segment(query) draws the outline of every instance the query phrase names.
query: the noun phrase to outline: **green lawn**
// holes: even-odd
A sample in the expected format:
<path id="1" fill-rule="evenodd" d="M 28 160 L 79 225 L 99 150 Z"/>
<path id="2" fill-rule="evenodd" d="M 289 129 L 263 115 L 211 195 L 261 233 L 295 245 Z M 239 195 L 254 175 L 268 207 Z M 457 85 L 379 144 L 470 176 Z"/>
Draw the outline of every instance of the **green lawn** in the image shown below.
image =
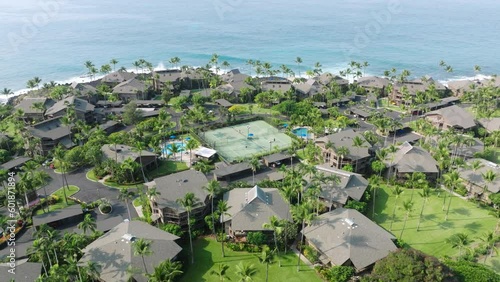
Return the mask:
<path id="1" fill-rule="evenodd" d="M 104 185 L 105 185 L 112 188 L 123 189 L 129 189 L 138 188 L 140 189 L 143 185 L 141 181 L 141 183 L 133 184 L 120 184 L 116 182 L 106 180 L 105 182 L 104 180 Z"/>
<path id="2" fill-rule="evenodd" d="M 446 255 L 450 256 L 454 256 L 458 254 L 458 249 L 453 249 L 450 244 L 445 243 L 445 240 L 455 233 L 464 233 L 468 234 L 470 239 L 480 242 L 477 238 L 487 231 L 493 231 L 496 224 L 496 220 L 493 216 L 489 215 L 487 210 L 477 207 L 477 205 L 457 197 L 452 197 L 449 215 L 447 221 L 444 220 L 446 211 L 442 211 L 443 203 L 443 197 L 447 192 L 438 190 L 433 192 L 426 205 L 423 215 L 420 231 L 416 231 L 419 215 L 423 201 L 416 190 L 413 196 L 413 209 L 408 220 L 402 239 L 412 247 L 439 258 Z M 395 202 L 395 197 L 392 193 L 390 187 L 385 186 L 377 190 L 376 207 L 374 220 L 388 231 L 391 223 L 392 213 Z M 412 190 L 405 190 L 397 200 L 396 214 L 392 232 L 395 236 L 399 238 L 404 222 L 405 212 L 403 209 L 403 202 L 411 198 Z M 368 214 L 372 217 L 372 208 L 371 204 L 368 210 Z M 448 206 L 449 194 L 447 194 L 446 208 Z"/>
<path id="3" fill-rule="evenodd" d="M 60 200 L 55 204 L 49 206 L 50 211 L 52 211 L 64 208 L 68 206 L 74 205 L 77 204 L 75 201 L 71 200 L 68 199 L 68 203 L 67 205 L 64 199 L 64 194 L 62 186 L 61 188 L 57 190 L 53 193 L 50 195 L 54 195 L 58 197 L 59 197 Z M 66 189 L 66 196 L 69 197 L 77 193 L 80 189 L 79 187 L 73 185 L 69 185 L 69 189 Z M 43 214 L 44 213 L 43 209 L 40 209 L 35 212 L 35 215 Z"/>
<path id="4" fill-rule="evenodd" d="M 275 110 L 264 108 L 261 107 L 257 104 L 253 103 L 251 104 L 233 104 L 235 105 L 239 105 L 243 107 L 250 113 L 249 106 L 249 105 L 253 105 L 252 112 L 252 114 L 279 114 L 279 112 Z"/>
<path id="5" fill-rule="evenodd" d="M 96 182 L 100 180 L 97 178 L 93 169 L 92 169 L 88 171 L 86 175 L 87 178 L 93 181 L 97 181 Z"/>
<path id="6" fill-rule="evenodd" d="M 224 263 L 230 266 L 228 270 L 228 275 L 231 280 L 226 279 L 225 281 L 238 281 L 235 274 L 236 266 L 239 262 L 254 264 L 257 269 L 257 274 L 253 277 L 253 281 L 265 281 L 266 270 L 266 266 L 260 263 L 258 259 L 259 253 L 235 252 L 225 248 L 226 257 L 222 258 L 221 253 L 221 247 L 220 243 L 211 238 L 200 238 L 193 243 L 195 258 L 195 264 L 186 266 L 183 275 L 179 281 L 184 282 L 200 282 L 204 281 L 219 282 L 219 278 L 210 274 L 210 270 L 217 270 L 217 263 Z M 322 281 L 314 270 L 304 265 L 301 266 L 301 271 L 297 272 L 296 266 L 297 258 L 295 254 L 291 252 L 281 257 L 282 267 L 278 267 L 277 257 L 275 262 L 269 266 L 269 281 L 276 282 L 282 281 L 291 282 L 307 282 Z"/>
<path id="7" fill-rule="evenodd" d="M 169 161 L 162 161 L 164 160 L 160 161 L 159 162 L 158 168 L 153 170 L 149 172 L 147 172 L 147 175 L 149 179 L 153 179 L 158 177 L 185 170 L 189 169 L 188 168 L 187 164 L 185 162 Z M 189 155 L 185 157 L 189 158 Z"/>

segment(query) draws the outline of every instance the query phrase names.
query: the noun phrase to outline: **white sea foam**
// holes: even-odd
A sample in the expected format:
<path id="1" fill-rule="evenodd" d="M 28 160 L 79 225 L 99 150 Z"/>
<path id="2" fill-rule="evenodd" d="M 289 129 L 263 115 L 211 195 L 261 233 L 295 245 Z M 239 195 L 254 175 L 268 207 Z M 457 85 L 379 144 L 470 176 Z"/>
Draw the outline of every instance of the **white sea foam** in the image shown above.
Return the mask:
<path id="1" fill-rule="evenodd" d="M 468 80 L 478 80 L 480 81 L 489 79 L 493 78 L 491 76 L 482 74 L 477 74 L 474 76 L 456 76 L 446 80 L 439 80 L 440 83 L 446 86 L 448 86 L 448 83 L 453 81 Z"/>

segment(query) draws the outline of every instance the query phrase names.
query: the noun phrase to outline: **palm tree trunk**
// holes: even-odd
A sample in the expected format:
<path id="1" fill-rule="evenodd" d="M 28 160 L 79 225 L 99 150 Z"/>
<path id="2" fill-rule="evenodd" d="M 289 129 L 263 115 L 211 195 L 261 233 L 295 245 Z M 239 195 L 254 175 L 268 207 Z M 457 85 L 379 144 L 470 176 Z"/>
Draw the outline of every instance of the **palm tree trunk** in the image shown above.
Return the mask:
<path id="1" fill-rule="evenodd" d="M 143 263 L 143 264 L 146 274 L 148 274 L 147 266 L 146 266 L 145 262 L 144 255 L 141 255 Z"/>
<path id="2" fill-rule="evenodd" d="M 187 215 L 188 213 L 188 219 L 187 217 L 188 225 L 188 229 L 190 245 L 191 259 L 191 264 L 194 264 L 194 255 L 192 242 L 191 229 L 190 218 L 190 214 L 188 211 Z"/>
<path id="3" fill-rule="evenodd" d="M 372 209 L 372 216 L 374 220 L 375 214 L 375 205 L 376 191 L 377 187 L 375 185 L 374 188 L 373 198 Z"/>
<path id="4" fill-rule="evenodd" d="M 224 248 L 224 239 L 225 241 L 224 235 L 221 240 L 221 245 L 222 257 L 225 257 Z M 226 233 L 225 232 L 225 226 L 223 214 L 221 216 L 222 218 L 221 219 L 223 223 L 223 230 L 222 234 Z"/>
<path id="5" fill-rule="evenodd" d="M 449 211 L 451 204 L 451 200 L 452 202 L 453 195 L 451 194 L 450 197 L 450 199 L 448 205 L 447 211 L 445 217 L 445 221 L 447 220 Z M 453 193 L 451 191 L 450 191 L 450 193 Z"/>
<path id="6" fill-rule="evenodd" d="M 269 263 L 266 263 L 266 282 L 268 282 L 268 277 L 269 267 Z"/>
<path id="7" fill-rule="evenodd" d="M 407 221 L 409 214 L 409 212 L 407 212 L 407 215 L 406 213 L 404 224 L 400 234 L 400 239 L 402 239 L 402 236 L 406 226 Z"/>
<path id="8" fill-rule="evenodd" d="M 217 234 L 215 232 L 215 225 L 214 214 L 213 199 L 213 195 L 211 198 L 211 209 L 212 225 L 212 229 L 213 235 Z"/>
<path id="9" fill-rule="evenodd" d="M 299 250 L 299 254 L 297 264 L 297 270 L 299 273 L 300 269 L 301 252 L 302 250 L 302 243 L 304 238 L 304 234 L 302 231 L 301 237 L 301 241 L 299 243 L 300 245 Z M 305 222 L 303 219 L 302 224 L 302 230 L 304 230 L 305 226 Z"/>
<path id="10" fill-rule="evenodd" d="M 276 248 L 278 260 L 279 262 L 279 267 L 281 267 L 281 260 L 279 254 L 279 250 L 278 246 L 277 241 L 276 231 L 272 232 L 274 233 L 275 249 Z"/>
<path id="11" fill-rule="evenodd" d="M 56 262 L 59 266 L 59 264 L 58 257 L 56 252 L 54 248 L 53 250 L 55 256 Z"/>
<path id="12" fill-rule="evenodd" d="M 128 199 L 125 199 L 125 201 L 127 209 L 129 220 L 130 221 L 131 221 L 131 217 L 128 201 Z"/>
<path id="13" fill-rule="evenodd" d="M 421 209 L 421 211 L 419 217 L 418 225 L 417 226 L 416 231 L 419 231 L 419 228 L 421 223 L 422 217 L 426 202 L 426 200 L 425 198 Z"/>
<path id="14" fill-rule="evenodd" d="M 390 226 L 390 231 L 392 231 L 393 221 L 394 223 L 395 217 L 395 213 L 397 205 L 397 200 L 396 200 L 393 210 L 392 216 L 392 220 Z"/>
<path id="15" fill-rule="evenodd" d="M 50 256 L 48 252 L 49 251 L 46 251 L 46 255 L 49 261 L 50 268 L 52 268 L 53 267 L 52 262 L 50 258 Z"/>

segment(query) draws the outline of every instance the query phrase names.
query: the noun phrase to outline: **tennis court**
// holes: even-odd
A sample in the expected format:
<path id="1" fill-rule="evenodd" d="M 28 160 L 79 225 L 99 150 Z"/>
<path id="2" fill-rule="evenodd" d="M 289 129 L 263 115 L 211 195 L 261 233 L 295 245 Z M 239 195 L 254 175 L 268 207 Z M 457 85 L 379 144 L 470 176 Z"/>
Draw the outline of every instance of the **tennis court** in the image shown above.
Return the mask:
<path id="1" fill-rule="evenodd" d="M 291 146 L 291 138 L 274 127 L 264 121 L 255 121 L 209 131 L 202 133 L 201 137 L 225 159 L 231 162 L 238 159 L 247 159 L 256 154 L 260 154 L 277 149 L 284 149 Z"/>

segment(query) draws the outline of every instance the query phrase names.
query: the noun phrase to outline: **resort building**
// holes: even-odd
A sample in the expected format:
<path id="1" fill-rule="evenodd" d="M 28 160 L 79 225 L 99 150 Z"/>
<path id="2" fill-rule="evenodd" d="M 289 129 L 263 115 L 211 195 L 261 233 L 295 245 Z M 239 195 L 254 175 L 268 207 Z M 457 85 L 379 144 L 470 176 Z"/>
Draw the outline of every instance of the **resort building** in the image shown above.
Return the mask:
<path id="1" fill-rule="evenodd" d="M 349 84 L 348 80 L 336 75 L 334 75 L 328 72 L 325 72 L 318 76 L 314 77 L 314 79 L 320 83 L 320 84 L 325 86 L 333 84 L 340 86 L 343 90 L 346 90 Z"/>
<path id="2" fill-rule="evenodd" d="M 483 159 L 478 159 L 474 158 L 467 161 L 466 166 L 459 169 L 460 178 L 464 180 L 467 189 L 472 197 L 481 199 L 486 202 L 490 201 L 488 195 L 498 193 L 500 190 L 500 165 L 494 163 Z M 497 177 L 490 183 L 484 179 L 483 175 L 487 173 L 489 170 L 496 174 Z M 475 169 L 471 167 L 473 162 L 479 162 L 479 167 Z"/>
<path id="3" fill-rule="evenodd" d="M 279 92 L 286 92 L 292 89 L 292 85 L 290 81 L 288 79 L 281 77 L 263 77 L 265 78 L 260 78 L 260 82 L 262 91 L 269 91 L 271 90 Z"/>
<path id="4" fill-rule="evenodd" d="M 294 84 L 294 87 L 298 95 L 299 95 L 304 98 L 313 97 L 318 94 L 323 92 L 323 87 L 325 87 L 319 83 L 316 79 L 311 78 L 303 82 L 299 82 L 301 83 Z"/>
<path id="5" fill-rule="evenodd" d="M 232 98 L 238 98 L 241 94 L 241 89 L 246 88 L 253 91 L 256 89 L 251 85 L 245 82 L 251 76 L 241 73 L 238 69 L 234 69 L 222 75 L 221 74 L 221 78 L 226 83 L 216 88 L 216 89 L 222 92 L 226 93 Z"/>
<path id="6" fill-rule="evenodd" d="M 184 229 L 187 229 L 187 212 L 176 200 L 184 198 L 187 193 L 193 193 L 197 201 L 191 212 L 190 216 L 196 220 L 195 226 L 202 224 L 205 216 L 209 210 L 210 202 L 207 191 L 203 188 L 208 184 L 208 180 L 204 174 L 195 170 L 184 171 L 157 178 L 145 185 L 150 189 L 154 188 L 161 194 L 149 200 L 152 208 L 153 220 L 158 220 L 164 223 L 171 223 L 179 225 Z"/>
<path id="7" fill-rule="evenodd" d="M 366 140 L 362 134 L 351 129 L 347 129 L 339 132 L 316 139 L 315 143 L 322 151 L 323 160 L 329 165 L 340 169 L 346 165 L 351 165 L 356 173 L 363 172 L 369 164 L 369 161 L 371 157 L 371 150 L 372 146 Z M 355 146 L 354 140 L 359 138 L 362 142 L 361 146 Z M 339 148 L 344 148 L 345 150 L 344 154 L 339 153 Z"/>
<path id="8" fill-rule="evenodd" d="M 90 83 L 85 83 L 73 82 L 70 86 L 73 91 L 74 95 L 78 97 L 85 97 L 89 98 L 96 94 L 97 94 L 97 90 L 95 86 Z M 97 101 L 92 101 L 90 102 L 94 103 Z"/>
<path id="9" fill-rule="evenodd" d="M 111 86 L 114 86 L 118 84 L 132 79 L 136 77 L 138 75 L 136 74 L 131 72 L 121 71 L 117 71 L 108 74 L 101 79 L 101 82 L 107 84 Z"/>
<path id="10" fill-rule="evenodd" d="M 153 75 L 157 76 L 159 82 L 162 86 L 162 88 L 167 87 L 171 89 L 172 90 L 180 84 L 180 81 L 182 74 L 181 70 L 175 69 L 168 69 L 170 70 L 155 71 Z"/>
<path id="11" fill-rule="evenodd" d="M 28 97 L 21 100 L 21 102 L 17 105 L 15 107 L 16 110 L 21 110 L 23 114 L 23 119 L 27 122 L 40 120 L 44 119 L 44 114 L 46 110 L 54 105 L 56 103 L 52 99 L 44 98 L 30 98 Z"/>
<path id="12" fill-rule="evenodd" d="M 412 145 L 405 141 L 402 145 L 400 145 L 395 153 L 389 153 L 388 157 L 383 161 L 387 168 L 386 172 L 389 177 L 396 176 L 397 179 L 406 179 L 406 175 L 416 172 L 420 172 L 425 174 L 428 181 L 436 181 L 439 171 L 437 162 L 429 152 L 420 147 Z"/>
<path id="13" fill-rule="evenodd" d="M 45 156 L 59 144 L 63 146 L 68 149 L 73 147 L 75 145 L 71 138 L 71 125 L 66 125 L 61 122 L 62 117 L 56 117 L 41 122 L 28 127 L 27 126 L 27 130 L 33 137 L 39 140 L 34 140 L 31 138 L 25 138 L 25 147 L 29 148 L 33 145 L 40 154 Z"/>
<path id="14" fill-rule="evenodd" d="M 482 118 L 478 120 L 478 123 L 490 133 L 494 132 L 495 131 L 499 131 L 500 129 L 500 117 L 495 117 L 491 118 Z"/>
<path id="15" fill-rule="evenodd" d="M 78 98 L 74 96 L 70 96 L 61 100 L 57 102 L 51 107 L 46 110 L 45 115 L 47 118 L 61 117 L 67 114 L 67 109 L 71 107 L 75 111 L 76 119 L 81 120 L 87 123 L 95 122 L 94 113 L 94 106 L 85 100 Z"/>
<path id="16" fill-rule="evenodd" d="M 397 248 L 393 241 L 397 239 L 391 234 L 359 212 L 353 209 L 338 208 L 327 213 L 321 215 L 300 232 L 304 234 L 306 243 L 318 251 L 320 255 L 319 259 L 324 266 L 351 266 L 355 268 L 357 272 L 363 271 L 381 259 L 385 258 L 389 253 L 395 251 Z"/>
<path id="17" fill-rule="evenodd" d="M 478 88 L 484 86 L 482 82 L 479 80 L 458 80 L 454 81 L 450 81 L 446 84 L 454 96 L 459 97 L 460 97 L 467 92 L 473 91 Z"/>
<path id="18" fill-rule="evenodd" d="M 442 84 L 434 80 L 430 77 L 427 77 L 425 80 L 419 79 L 408 81 L 402 83 L 398 82 L 393 84 L 393 90 L 390 96 L 390 102 L 396 105 L 403 105 L 401 104 L 409 105 L 413 103 L 413 98 L 417 92 L 424 92 L 429 89 L 430 89 L 432 85 L 439 95 L 445 95 L 447 88 Z M 405 92 L 408 92 L 409 97 L 405 97 Z M 408 98 L 410 100 L 404 100 Z"/>
<path id="19" fill-rule="evenodd" d="M 72 224 L 76 222 L 80 222 L 84 218 L 84 214 L 82 208 L 79 204 L 74 205 L 70 206 L 64 208 L 37 215 L 32 216 L 33 226 L 35 229 L 39 226 L 45 224 L 53 228 L 64 227 L 65 225 Z"/>
<path id="20" fill-rule="evenodd" d="M 126 81 L 120 83 L 113 88 L 113 93 L 117 94 L 121 100 L 126 102 L 132 100 L 147 99 L 146 95 L 147 87 L 145 83 L 140 80 L 136 78 L 133 78 Z"/>
<path id="21" fill-rule="evenodd" d="M 328 209 L 343 207 L 349 199 L 360 201 L 369 184 L 367 179 L 365 179 L 362 175 L 334 168 L 327 164 L 325 164 L 316 166 L 319 173 L 325 175 L 324 181 L 319 183 L 321 186 L 321 191 L 320 198 Z M 332 177 L 338 177 L 339 182 L 334 181 Z M 306 177 L 305 179 L 310 184 L 312 180 Z"/>
<path id="22" fill-rule="evenodd" d="M 262 228 L 264 224 L 269 222 L 270 217 L 274 216 L 281 219 L 291 220 L 290 208 L 288 203 L 282 197 L 277 188 L 261 188 L 256 185 L 252 188 L 240 188 L 231 190 L 225 193 L 223 197 L 224 201 L 227 201 L 229 208 L 228 215 L 221 216 L 221 221 L 225 226 L 225 232 L 233 238 L 240 239 L 245 238 L 248 232 L 264 232 L 269 233 L 273 231 Z"/>
<path id="23" fill-rule="evenodd" d="M 367 95 L 369 94 L 373 94 L 377 97 L 385 97 L 387 94 L 387 88 L 390 84 L 390 81 L 388 79 L 375 76 L 369 76 L 367 77 L 362 77 L 357 80 L 357 85 L 361 87 L 366 91 Z"/>
<path id="24" fill-rule="evenodd" d="M 17 258 L 15 262 L 15 270 L 13 274 L 9 272 L 12 268 L 10 263 L 0 263 L 0 273 L 2 273 L 2 277 L 0 277 L 0 281 L 10 281 L 27 282 L 36 281 L 42 273 L 42 263 L 38 262 L 28 262 L 28 259 L 20 259 L 16 253 Z"/>
<path id="25" fill-rule="evenodd" d="M 445 130 L 449 128 L 453 128 L 459 130 L 469 130 L 473 129 L 476 125 L 475 121 L 472 115 L 464 109 L 456 105 L 452 105 L 454 106 L 447 107 L 434 111 L 428 112 L 425 116 L 426 120 L 430 121 L 433 125 L 439 129 Z"/>
<path id="26" fill-rule="evenodd" d="M 157 154 L 144 150 L 139 153 L 135 148 L 125 145 L 121 144 L 106 144 L 101 147 L 101 149 L 104 158 L 113 160 L 120 164 L 129 158 L 145 168 L 151 168 L 157 165 Z"/>
<path id="27" fill-rule="evenodd" d="M 100 281 L 107 282 L 125 282 L 129 281 L 144 282 L 149 280 L 143 273 L 147 272 L 152 273 L 157 265 L 166 260 L 176 260 L 178 255 L 182 249 L 175 241 L 179 239 L 178 237 L 141 221 L 124 221 L 112 229 L 107 233 L 95 240 L 82 250 L 84 254 L 78 263 L 84 264 L 88 262 L 96 262 L 100 267 Z M 150 246 L 151 254 L 142 256 L 134 254 L 134 244 L 139 239 L 143 239 L 151 242 Z M 139 269 L 142 271 L 131 272 L 130 269 Z"/>

